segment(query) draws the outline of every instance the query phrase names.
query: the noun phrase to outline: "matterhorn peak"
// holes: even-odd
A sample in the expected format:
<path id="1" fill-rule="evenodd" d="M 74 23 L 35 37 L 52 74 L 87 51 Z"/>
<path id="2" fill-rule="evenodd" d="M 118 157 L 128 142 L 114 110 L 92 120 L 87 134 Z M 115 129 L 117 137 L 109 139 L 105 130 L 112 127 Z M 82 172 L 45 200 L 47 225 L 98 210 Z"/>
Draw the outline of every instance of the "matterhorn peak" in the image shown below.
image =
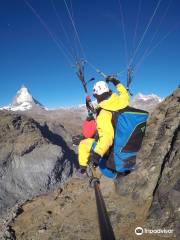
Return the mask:
<path id="1" fill-rule="evenodd" d="M 27 103 L 31 103 L 33 102 L 33 98 L 29 92 L 29 91 L 25 85 L 22 85 L 22 86 L 18 92 L 17 93 L 14 99 L 13 100 L 12 105 L 15 106 L 19 105 L 20 104 Z"/>
<path id="2" fill-rule="evenodd" d="M 13 99 L 12 103 L 9 105 L 3 108 L 4 109 L 14 111 L 24 111 L 29 110 L 33 108 L 40 108 L 44 109 L 43 105 L 37 101 L 37 100 L 33 98 L 29 91 L 27 87 L 23 84 L 19 90 L 17 91 L 16 95 Z"/>

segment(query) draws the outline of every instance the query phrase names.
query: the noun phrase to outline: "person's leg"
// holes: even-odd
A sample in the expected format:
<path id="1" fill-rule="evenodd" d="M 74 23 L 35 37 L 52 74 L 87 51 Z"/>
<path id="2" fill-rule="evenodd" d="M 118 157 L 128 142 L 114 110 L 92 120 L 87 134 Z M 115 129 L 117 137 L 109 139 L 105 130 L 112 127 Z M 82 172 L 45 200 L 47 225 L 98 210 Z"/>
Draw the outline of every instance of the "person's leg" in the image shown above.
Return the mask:
<path id="1" fill-rule="evenodd" d="M 87 166 L 88 158 L 90 154 L 91 149 L 95 140 L 91 138 L 87 138 L 87 139 L 82 140 L 79 145 L 78 148 L 78 159 L 80 167 L 77 172 L 76 175 L 76 177 L 83 179 L 88 177 L 87 170 L 86 172 Z"/>
<path id="2" fill-rule="evenodd" d="M 85 168 L 87 167 L 88 157 L 89 157 L 92 146 L 95 141 L 93 138 L 89 138 L 82 140 L 79 145 L 78 148 L 78 158 L 79 164 L 81 168 Z"/>

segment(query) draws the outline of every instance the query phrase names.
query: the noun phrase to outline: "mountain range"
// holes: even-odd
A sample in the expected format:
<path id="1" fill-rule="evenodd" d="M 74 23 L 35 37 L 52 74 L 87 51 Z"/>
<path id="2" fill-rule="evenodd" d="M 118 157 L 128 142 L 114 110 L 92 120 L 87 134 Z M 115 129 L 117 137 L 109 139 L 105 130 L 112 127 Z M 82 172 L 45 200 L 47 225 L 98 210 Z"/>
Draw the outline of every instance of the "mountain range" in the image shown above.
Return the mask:
<path id="1" fill-rule="evenodd" d="M 64 131 L 62 131 L 62 127 L 72 136 L 76 135 L 81 133 L 82 125 L 82 121 L 86 118 L 87 114 L 86 104 L 80 104 L 76 106 L 66 107 L 60 107 L 56 109 L 50 109 L 46 107 L 36 99 L 32 95 L 26 86 L 23 85 L 17 92 L 15 96 L 12 101 L 12 103 L 7 106 L 0 108 L 0 110 L 7 110 L 5 111 L 16 113 L 32 118 L 38 122 L 43 125 L 46 124 L 48 125 L 49 129 L 55 133 L 59 134 L 65 138 L 68 138 Z M 130 105 L 137 108 L 143 109 L 152 113 L 155 108 L 162 100 L 162 99 L 154 94 L 148 95 L 144 95 L 140 93 L 131 99 Z M 96 105 L 96 103 L 94 100 L 93 104 Z"/>
<path id="2" fill-rule="evenodd" d="M 13 111 L 32 111 L 32 110 L 37 112 L 48 111 L 57 111 L 58 109 L 49 109 L 47 108 L 32 96 L 27 87 L 23 85 L 17 92 L 14 98 L 13 99 L 12 103 L 7 106 L 0 108 L 1 109 Z M 130 103 L 130 105 L 134 107 L 139 108 L 146 110 L 151 111 L 155 108 L 157 104 L 158 104 L 163 100 L 158 96 L 154 94 L 146 95 L 139 93 L 133 97 Z M 79 109 L 83 112 L 87 110 L 86 109 L 85 104 L 81 104 L 78 106 L 63 108 L 60 107 L 59 109 L 68 110 L 71 111 Z"/>

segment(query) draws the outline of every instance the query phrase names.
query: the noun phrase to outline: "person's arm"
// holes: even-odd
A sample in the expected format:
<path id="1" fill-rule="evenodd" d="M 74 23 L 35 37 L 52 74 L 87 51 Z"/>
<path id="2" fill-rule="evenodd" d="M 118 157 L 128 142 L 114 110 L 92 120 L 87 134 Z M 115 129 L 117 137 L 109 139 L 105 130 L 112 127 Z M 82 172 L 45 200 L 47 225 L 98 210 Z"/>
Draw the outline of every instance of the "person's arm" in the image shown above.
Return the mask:
<path id="1" fill-rule="evenodd" d="M 101 156 L 102 157 L 109 149 L 112 146 L 114 137 L 114 130 L 112 124 L 112 113 L 108 111 L 102 109 L 98 116 L 96 121 L 97 123 L 97 129 L 99 137 L 97 144 L 94 149 L 94 152 Z"/>
<path id="2" fill-rule="evenodd" d="M 127 105 L 129 105 L 129 100 L 130 100 L 128 92 L 124 86 L 120 83 L 116 85 L 116 89 L 119 95 L 119 99 L 120 101 L 127 102 Z"/>
<path id="3" fill-rule="evenodd" d="M 106 78 L 106 82 L 109 83 L 109 82 L 113 83 L 116 88 L 117 91 L 119 96 L 119 101 L 122 101 L 127 103 L 128 106 L 129 104 L 129 99 L 130 101 L 128 91 L 126 89 L 123 84 L 121 84 L 119 80 L 111 76 L 109 76 Z"/>

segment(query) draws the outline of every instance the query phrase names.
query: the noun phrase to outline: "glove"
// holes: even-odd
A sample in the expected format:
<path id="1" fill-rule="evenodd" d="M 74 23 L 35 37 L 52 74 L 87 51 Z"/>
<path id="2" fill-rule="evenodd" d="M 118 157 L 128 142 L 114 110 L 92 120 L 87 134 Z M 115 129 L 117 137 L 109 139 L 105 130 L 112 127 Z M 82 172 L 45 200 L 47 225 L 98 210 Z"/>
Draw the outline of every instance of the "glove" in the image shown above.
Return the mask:
<path id="1" fill-rule="evenodd" d="M 112 76 L 108 76 L 106 79 L 106 81 L 107 83 L 112 82 L 115 86 L 119 84 L 120 82 L 120 81 L 116 79 L 116 78 Z"/>
<path id="2" fill-rule="evenodd" d="M 93 117 L 93 113 L 89 112 L 88 111 L 88 115 L 86 119 L 88 121 L 95 120 L 94 115 Z"/>
<path id="3" fill-rule="evenodd" d="M 86 98 L 86 107 L 89 113 L 90 112 L 95 113 L 95 109 L 93 105 L 90 97 L 88 95 Z"/>
<path id="4" fill-rule="evenodd" d="M 90 153 L 90 155 L 88 159 L 88 164 L 91 163 L 96 167 L 98 166 L 100 158 L 101 158 L 101 156 L 93 151 L 94 152 Z"/>
<path id="5" fill-rule="evenodd" d="M 83 141 L 84 137 L 81 135 L 77 135 L 72 137 L 72 141 L 73 145 L 78 146 L 82 139 Z"/>

